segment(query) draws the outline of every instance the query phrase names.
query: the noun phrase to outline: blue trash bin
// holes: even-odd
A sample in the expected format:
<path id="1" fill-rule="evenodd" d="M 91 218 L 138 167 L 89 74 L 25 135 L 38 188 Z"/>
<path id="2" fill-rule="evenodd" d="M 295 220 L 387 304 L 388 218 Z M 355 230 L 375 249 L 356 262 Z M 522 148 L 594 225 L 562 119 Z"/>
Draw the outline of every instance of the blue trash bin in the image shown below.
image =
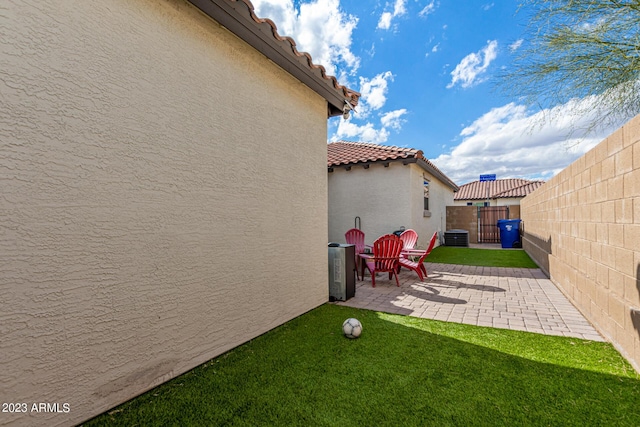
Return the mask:
<path id="1" fill-rule="evenodd" d="M 520 237 L 519 232 L 521 219 L 503 219 L 497 221 L 497 227 L 499 228 L 500 234 L 501 248 L 517 248 L 521 247 Z"/>

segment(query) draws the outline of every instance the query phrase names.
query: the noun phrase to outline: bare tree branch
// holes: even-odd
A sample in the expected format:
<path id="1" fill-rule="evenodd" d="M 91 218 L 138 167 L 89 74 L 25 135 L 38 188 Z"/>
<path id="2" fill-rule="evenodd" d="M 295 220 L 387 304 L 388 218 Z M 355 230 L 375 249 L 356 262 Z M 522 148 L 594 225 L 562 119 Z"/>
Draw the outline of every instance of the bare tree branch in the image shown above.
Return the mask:
<path id="1" fill-rule="evenodd" d="M 529 24 L 525 31 L 526 36 L 512 67 L 500 75 L 500 87 L 510 94 L 521 98 L 530 105 L 541 105 L 546 108 L 591 96 L 598 96 L 597 114 L 593 116 L 592 130 L 628 119 L 640 112 L 640 0 L 524 0 L 518 12 L 527 16 Z M 577 115 L 595 112 L 578 110 L 583 103 L 575 103 Z"/>

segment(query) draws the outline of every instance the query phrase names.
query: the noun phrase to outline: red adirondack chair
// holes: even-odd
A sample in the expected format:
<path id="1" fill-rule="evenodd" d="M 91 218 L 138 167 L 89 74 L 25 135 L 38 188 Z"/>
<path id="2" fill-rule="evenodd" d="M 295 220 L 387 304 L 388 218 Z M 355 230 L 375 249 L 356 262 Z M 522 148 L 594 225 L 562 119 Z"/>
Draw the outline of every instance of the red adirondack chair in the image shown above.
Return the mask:
<path id="1" fill-rule="evenodd" d="M 356 228 L 352 228 L 345 233 L 345 239 L 347 244 L 351 244 L 355 245 L 356 254 L 364 253 L 365 243 L 365 236 L 364 232 Z"/>
<path id="2" fill-rule="evenodd" d="M 414 249 L 416 245 L 418 238 L 418 234 L 412 229 L 408 229 L 406 230 L 400 234 L 400 238 L 403 242 L 403 250 L 405 250 Z"/>
<path id="3" fill-rule="evenodd" d="M 422 282 L 427 277 L 427 272 L 424 263 L 425 258 L 430 254 L 434 247 L 436 242 L 438 233 L 436 231 L 431 239 L 428 247 L 426 251 L 410 250 L 403 252 L 404 256 L 400 257 L 399 262 L 399 266 L 409 268 L 417 273 Z M 417 258 L 417 260 L 413 259 Z"/>
<path id="4" fill-rule="evenodd" d="M 360 259 L 359 254 L 365 253 L 365 248 L 370 248 L 371 246 L 365 244 L 365 236 L 364 232 L 357 228 L 352 228 L 345 233 L 345 240 L 347 244 L 351 244 L 355 245 L 356 269 L 357 276 L 360 270 L 359 266 L 363 265 L 362 264 Z M 357 278 L 360 279 L 360 277 Z"/>
<path id="5" fill-rule="evenodd" d="M 364 263 L 371 274 L 373 287 L 375 287 L 375 277 L 377 272 L 388 272 L 390 280 L 394 274 L 397 286 L 400 286 L 397 273 L 400 254 L 402 250 L 403 244 L 399 237 L 393 234 L 388 234 L 380 237 L 373 243 L 373 256 L 364 258 Z M 364 280 L 364 267 L 363 265 L 362 276 Z"/>

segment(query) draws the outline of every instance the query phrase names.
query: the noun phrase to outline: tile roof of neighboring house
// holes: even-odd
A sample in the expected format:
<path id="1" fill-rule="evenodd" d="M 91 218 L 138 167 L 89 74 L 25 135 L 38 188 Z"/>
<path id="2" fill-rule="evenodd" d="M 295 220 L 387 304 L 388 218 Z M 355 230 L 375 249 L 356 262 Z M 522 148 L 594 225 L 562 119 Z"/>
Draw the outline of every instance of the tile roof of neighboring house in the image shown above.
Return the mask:
<path id="1" fill-rule="evenodd" d="M 253 4 L 248 0 L 188 0 L 196 7 L 263 54 L 327 100 L 329 105 L 329 116 L 341 115 L 346 102 L 353 108 L 358 104 L 360 93 L 339 84 L 336 78 L 327 74 L 324 66 L 313 64 L 311 56 L 307 53 L 297 51 L 295 42 L 292 38 L 279 35 L 275 23 L 269 19 L 258 18 L 255 14 Z"/>
<path id="2" fill-rule="evenodd" d="M 522 179 L 499 179 L 494 181 L 483 181 L 485 182 L 476 181 L 462 185 L 459 190 L 454 196 L 454 200 L 480 200 L 489 198 L 493 199 L 500 198 L 515 198 L 524 197 L 529 194 L 542 185 L 545 181 L 533 181 Z"/>
<path id="3" fill-rule="evenodd" d="M 364 165 L 377 162 L 404 161 L 408 163 L 416 162 L 426 170 L 457 192 L 458 186 L 424 156 L 422 151 L 410 148 L 406 148 L 394 146 L 386 146 L 370 143 L 343 141 L 328 143 L 328 151 L 327 164 L 330 169 L 337 166 Z"/>

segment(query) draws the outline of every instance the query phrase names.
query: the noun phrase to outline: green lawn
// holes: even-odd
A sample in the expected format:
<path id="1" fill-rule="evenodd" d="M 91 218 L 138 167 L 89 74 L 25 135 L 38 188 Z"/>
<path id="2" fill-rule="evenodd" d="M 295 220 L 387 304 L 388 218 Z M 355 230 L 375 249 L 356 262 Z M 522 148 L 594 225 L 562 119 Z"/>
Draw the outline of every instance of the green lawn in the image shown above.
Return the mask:
<path id="1" fill-rule="evenodd" d="M 539 268 L 524 250 L 502 249 L 481 249 L 461 247 L 439 246 L 434 249 L 426 259 L 427 262 L 438 263 L 456 264 L 482 266 L 496 267 L 529 268 Z"/>
<path id="2" fill-rule="evenodd" d="M 560 337 L 442 322 L 325 304 L 87 423 L 91 426 L 106 425 L 138 426 L 163 425 L 192 426 L 552 426 L 640 426 L 640 378 L 610 344 Z M 363 323 L 364 331 L 360 339 L 350 340 L 341 335 L 341 324 L 347 317 L 356 317 Z"/>

